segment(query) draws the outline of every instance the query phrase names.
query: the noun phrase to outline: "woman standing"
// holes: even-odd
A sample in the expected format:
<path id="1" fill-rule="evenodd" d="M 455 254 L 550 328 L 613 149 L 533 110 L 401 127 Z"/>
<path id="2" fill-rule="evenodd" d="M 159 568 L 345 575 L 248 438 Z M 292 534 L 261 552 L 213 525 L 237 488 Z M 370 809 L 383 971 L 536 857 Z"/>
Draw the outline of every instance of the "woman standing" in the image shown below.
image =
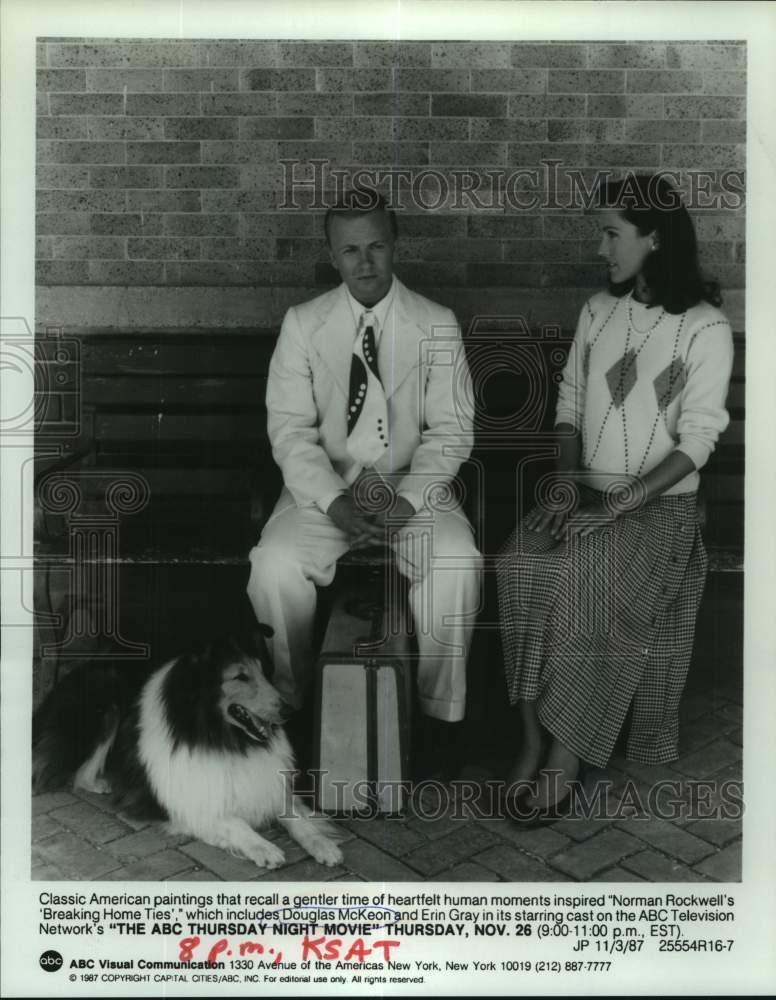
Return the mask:
<path id="1" fill-rule="evenodd" d="M 501 624 L 509 699 L 520 706 L 522 737 L 509 782 L 535 782 L 519 809 L 545 821 L 566 813 L 581 761 L 605 767 L 631 704 L 633 713 L 627 757 L 651 765 L 677 757 L 679 702 L 690 662 L 696 616 L 708 566 L 695 514 L 699 473 L 729 420 L 725 404 L 733 357 L 731 327 L 721 310 L 718 286 L 701 281 L 694 228 L 677 192 L 661 177 L 633 176 L 602 186 L 600 255 L 608 266 L 609 288 L 585 302 L 560 388 L 556 416 L 559 455 L 556 473 L 538 504 L 519 525 L 501 552 L 498 575 Z"/>

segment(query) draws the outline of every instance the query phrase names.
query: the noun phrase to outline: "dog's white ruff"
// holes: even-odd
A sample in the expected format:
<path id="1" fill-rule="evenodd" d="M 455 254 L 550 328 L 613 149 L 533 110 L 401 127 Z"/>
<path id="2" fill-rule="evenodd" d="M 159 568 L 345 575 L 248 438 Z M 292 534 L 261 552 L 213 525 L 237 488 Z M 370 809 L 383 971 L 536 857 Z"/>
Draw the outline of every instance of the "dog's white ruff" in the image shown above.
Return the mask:
<path id="1" fill-rule="evenodd" d="M 292 795 L 293 755 L 285 733 L 276 728 L 268 747 L 250 747 L 245 754 L 220 750 L 192 749 L 181 744 L 175 747 L 164 708 L 163 685 L 173 663 L 168 663 L 151 677 L 141 693 L 138 754 L 156 798 L 169 814 L 172 828 L 252 860 L 259 866 L 276 867 L 284 861 L 283 851 L 252 829 L 279 820 L 297 842 L 320 863 L 333 866 L 342 860 L 341 849 L 331 840 L 331 825 L 313 816 L 307 806 Z"/>

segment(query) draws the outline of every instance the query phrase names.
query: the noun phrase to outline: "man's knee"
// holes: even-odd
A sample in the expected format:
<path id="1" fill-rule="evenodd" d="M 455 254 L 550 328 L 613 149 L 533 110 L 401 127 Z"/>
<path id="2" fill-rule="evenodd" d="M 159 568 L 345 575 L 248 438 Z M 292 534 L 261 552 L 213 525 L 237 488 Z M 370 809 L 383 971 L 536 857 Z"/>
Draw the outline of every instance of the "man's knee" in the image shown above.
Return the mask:
<path id="1" fill-rule="evenodd" d="M 249 591 L 255 587 L 282 587 L 284 583 L 295 582 L 304 576 L 301 564 L 293 548 L 275 542 L 267 544 L 261 541 L 249 552 L 249 559 L 251 566 L 251 571 L 248 587 Z"/>

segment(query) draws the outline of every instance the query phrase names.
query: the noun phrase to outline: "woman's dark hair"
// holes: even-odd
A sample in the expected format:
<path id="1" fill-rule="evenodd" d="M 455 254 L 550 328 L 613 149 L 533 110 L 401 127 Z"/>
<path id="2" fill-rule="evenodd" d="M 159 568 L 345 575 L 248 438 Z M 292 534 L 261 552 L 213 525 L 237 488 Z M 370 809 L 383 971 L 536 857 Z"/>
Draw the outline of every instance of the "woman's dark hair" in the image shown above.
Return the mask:
<path id="1" fill-rule="evenodd" d="M 598 208 L 615 209 L 626 220 L 637 227 L 641 235 L 656 233 L 657 248 L 645 259 L 642 274 L 651 293 L 653 304 L 660 305 L 669 313 L 680 313 L 704 300 L 717 307 L 722 303 L 718 282 L 704 281 L 699 268 L 696 236 L 692 221 L 678 191 L 661 175 L 628 175 L 623 178 L 609 180 L 599 186 Z M 619 297 L 631 290 L 635 283 L 635 278 L 619 284 L 610 284 L 610 292 Z"/>

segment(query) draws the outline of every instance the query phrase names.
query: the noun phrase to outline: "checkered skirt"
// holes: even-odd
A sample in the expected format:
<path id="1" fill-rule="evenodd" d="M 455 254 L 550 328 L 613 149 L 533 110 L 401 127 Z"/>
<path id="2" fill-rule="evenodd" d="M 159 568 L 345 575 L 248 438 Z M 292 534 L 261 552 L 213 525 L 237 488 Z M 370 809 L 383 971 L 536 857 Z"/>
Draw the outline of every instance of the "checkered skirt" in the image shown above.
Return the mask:
<path id="1" fill-rule="evenodd" d="M 543 727 L 585 761 L 600 767 L 606 766 L 630 706 L 634 706 L 626 756 L 641 763 L 663 763 L 677 758 L 679 704 L 691 658 L 696 617 L 706 577 L 707 559 L 697 522 L 695 494 L 662 497 L 590 534 L 557 544 L 548 534 L 526 531 L 521 523 L 501 550 L 498 562 L 499 609 L 509 699 L 534 701 Z"/>

